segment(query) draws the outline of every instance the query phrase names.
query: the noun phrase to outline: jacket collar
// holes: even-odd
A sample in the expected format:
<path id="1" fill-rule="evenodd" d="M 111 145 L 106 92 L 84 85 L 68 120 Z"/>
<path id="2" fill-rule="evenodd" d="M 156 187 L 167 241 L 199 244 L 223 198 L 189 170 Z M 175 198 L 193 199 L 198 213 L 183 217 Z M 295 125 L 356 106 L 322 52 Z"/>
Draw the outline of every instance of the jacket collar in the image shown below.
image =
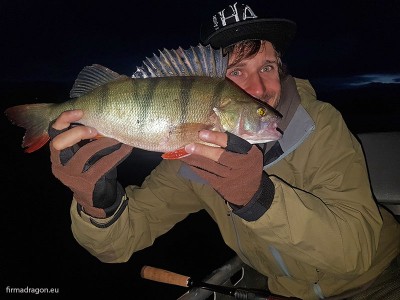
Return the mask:
<path id="1" fill-rule="evenodd" d="M 298 146 L 302 144 L 303 142 L 315 128 L 315 123 L 305 109 L 300 103 L 301 99 L 297 89 L 295 81 L 292 76 L 288 75 L 282 83 L 282 94 L 280 103 L 277 108 L 283 116 L 282 120 L 278 126 L 284 131 L 282 138 L 278 141 L 274 143 L 268 143 L 264 147 L 265 169 L 273 165 L 295 150 Z"/>
<path id="2" fill-rule="evenodd" d="M 282 118 L 279 124 L 279 128 L 283 131 L 285 131 L 288 125 L 292 119 L 301 100 L 297 88 L 296 83 L 294 79 L 291 75 L 287 75 L 282 79 L 281 86 L 281 93 L 280 100 L 276 108 L 282 115 Z"/>

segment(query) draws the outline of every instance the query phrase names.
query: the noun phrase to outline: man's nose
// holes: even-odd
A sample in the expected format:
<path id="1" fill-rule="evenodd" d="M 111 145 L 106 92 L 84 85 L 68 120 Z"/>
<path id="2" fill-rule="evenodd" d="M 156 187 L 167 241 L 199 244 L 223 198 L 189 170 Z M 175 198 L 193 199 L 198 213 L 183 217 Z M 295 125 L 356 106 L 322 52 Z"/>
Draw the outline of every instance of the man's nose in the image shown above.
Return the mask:
<path id="1" fill-rule="evenodd" d="M 248 93 L 254 97 L 259 98 L 257 99 L 262 99 L 265 94 L 266 90 L 265 82 L 262 79 L 259 75 L 260 74 L 251 74 L 248 78 L 245 90 Z"/>

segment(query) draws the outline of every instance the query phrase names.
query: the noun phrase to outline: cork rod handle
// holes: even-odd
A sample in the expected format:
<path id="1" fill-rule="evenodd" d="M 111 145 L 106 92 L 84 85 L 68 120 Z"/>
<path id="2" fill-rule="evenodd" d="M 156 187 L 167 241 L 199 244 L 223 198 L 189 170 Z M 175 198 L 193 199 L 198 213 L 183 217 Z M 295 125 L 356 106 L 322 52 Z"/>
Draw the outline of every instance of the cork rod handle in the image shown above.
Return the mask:
<path id="1" fill-rule="evenodd" d="M 176 285 L 186 287 L 188 287 L 188 282 L 190 278 L 190 277 L 182 275 L 169 271 L 162 269 L 149 266 L 143 266 L 141 270 L 141 276 L 142 278 L 151 280 L 164 283 Z"/>

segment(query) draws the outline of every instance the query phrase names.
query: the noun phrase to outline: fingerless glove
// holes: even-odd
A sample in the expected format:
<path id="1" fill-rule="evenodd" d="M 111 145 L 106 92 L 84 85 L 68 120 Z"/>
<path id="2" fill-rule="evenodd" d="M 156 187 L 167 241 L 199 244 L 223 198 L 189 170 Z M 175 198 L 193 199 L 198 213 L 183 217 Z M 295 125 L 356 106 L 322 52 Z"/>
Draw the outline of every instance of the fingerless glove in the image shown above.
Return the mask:
<path id="1" fill-rule="evenodd" d="M 105 218 L 113 215 L 118 207 L 125 192 L 123 188 L 117 180 L 117 166 L 129 155 L 133 148 L 110 138 L 101 138 L 96 140 L 88 142 L 83 146 L 75 145 L 60 151 L 55 149 L 50 141 L 50 146 L 52 169 L 54 176 L 71 189 L 77 202 L 83 209 L 85 213 L 97 218 Z M 56 130 L 50 126 L 49 133 L 51 139 L 66 130 Z"/>

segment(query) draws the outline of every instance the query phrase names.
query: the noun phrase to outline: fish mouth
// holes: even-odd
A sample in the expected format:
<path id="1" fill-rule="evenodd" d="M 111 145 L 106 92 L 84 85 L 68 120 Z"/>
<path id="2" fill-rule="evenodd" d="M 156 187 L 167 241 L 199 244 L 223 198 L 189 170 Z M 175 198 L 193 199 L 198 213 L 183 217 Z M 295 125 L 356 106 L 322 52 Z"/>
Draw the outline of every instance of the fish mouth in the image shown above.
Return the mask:
<path id="1" fill-rule="evenodd" d="M 255 132 L 244 130 L 238 134 L 240 137 L 246 140 L 250 143 L 252 144 L 265 143 L 278 140 L 282 138 L 283 134 L 282 129 L 281 131 L 278 127 L 278 119 L 271 121 L 262 125 L 260 130 L 256 132 Z"/>

